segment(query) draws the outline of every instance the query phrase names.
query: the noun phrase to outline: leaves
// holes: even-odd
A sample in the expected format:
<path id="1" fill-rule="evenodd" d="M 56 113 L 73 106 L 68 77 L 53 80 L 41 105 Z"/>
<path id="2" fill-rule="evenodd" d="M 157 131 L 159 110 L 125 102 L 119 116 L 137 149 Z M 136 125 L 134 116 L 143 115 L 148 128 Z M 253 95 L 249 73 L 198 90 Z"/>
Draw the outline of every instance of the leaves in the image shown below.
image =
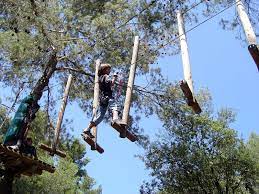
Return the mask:
<path id="1" fill-rule="evenodd" d="M 218 117 L 213 117 L 213 112 L 206 112 L 198 116 L 190 114 L 184 109 L 184 105 L 179 100 L 177 96 L 168 95 L 166 101 L 161 103 L 158 109 L 160 110 L 159 117 L 164 124 L 164 128 L 158 139 L 155 140 L 144 147 L 146 153 L 141 157 L 147 167 L 151 172 L 153 179 L 151 183 L 145 183 L 141 189 L 141 193 L 156 193 L 160 191 L 163 193 L 214 193 L 245 192 L 246 190 L 253 193 L 258 175 L 257 171 L 258 161 L 253 160 L 254 153 L 250 152 L 248 148 L 241 139 L 237 138 L 237 133 L 228 127 L 235 119 L 235 113 L 229 109 L 224 109 L 220 112 Z M 208 102 L 202 102 L 201 104 L 210 106 Z"/>

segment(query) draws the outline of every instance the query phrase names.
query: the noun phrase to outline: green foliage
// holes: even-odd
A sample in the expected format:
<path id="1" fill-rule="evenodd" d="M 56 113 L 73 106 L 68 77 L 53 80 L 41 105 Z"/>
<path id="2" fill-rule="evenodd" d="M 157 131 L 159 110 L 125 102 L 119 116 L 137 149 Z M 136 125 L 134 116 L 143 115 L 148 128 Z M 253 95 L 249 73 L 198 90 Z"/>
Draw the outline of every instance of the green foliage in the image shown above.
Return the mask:
<path id="1" fill-rule="evenodd" d="M 95 190 L 90 189 L 93 185 L 93 181 L 90 177 L 86 177 L 78 186 L 79 179 L 76 175 L 78 171 L 78 166 L 72 162 L 72 158 L 68 160 L 67 158 L 65 159 L 59 159 L 56 170 L 54 174 L 52 174 L 45 172 L 40 176 L 28 177 L 22 177 L 15 180 L 14 185 L 14 193 L 20 194 L 35 193 L 51 193 L 55 194 L 64 193 L 68 194 L 77 193 L 86 193 L 97 194 L 101 193 L 100 188 Z"/>
<path id="2" fill-rule="evenodd" d="M 68 138 L 62 138 L 59 145 L 60 149 L 65 151 L 67 153 L 67 157 L 64 159 L 60 159 L 56 157 L 52 158 L 46 153 L 42 150 L 38 149 L 37 152 L 39 159 L 55 166 L 57 170 L 52 174 L 45 172 L 39 176 L 27 177 L 23 176 L 20 178 L 16 178 L 13 185 L 14 193 L 51 193 L 55 194 L 62 193 L 86 193 L 97 194 L 101 193 L 101 188 L 95 189 L 91 189 L 95 184 L 94 180 L 87 175 L 85 168 L 89 160 L 85 156 L 86 152 L 85 149 L 85 145 L 81 144 L 77 138 L 76 140 L 73 136 Z M 47 123 L 47 116 L 44 112 L 40 111 L 37 114 L 36 118 L 30 126 L 30 130 L 28 136 L 33 137 L 33 142 L 36 147 L 41 143 L 44 143 L 50 145 L 53 139 L 53 129 L 48 128 Z M 0 118 L 4 118 L 6 116 L 4 111 L 0 111 Z M 66 128 L 66 123 L 63 126 L 64 131 Z M 5 130 L 8 126 L 8 122 L 6 124 Z M 64 133 L 63 136 L 67 136 Z"/>
<path id="3" fill-rule="evenodd" d="M 186 23 L 192 24 L 198 21 L 200 12 L 205 18 L 230 4 L 234 1 L 206 1 L 200 9 L 190 9 L 195 5 L 186 0 L 165 1 L 159 0 L 150 1 L 142 0 L 104 0 L 85 1 L 81 0 L 43 1 L 38 0 L 22 1 L 9 0 L 0 2 L 0 80 L 3 85 L 15 90 L 23 87 L 25 93 L 29 93 L 35 85 L 44 69 L 48 66 L 48 57 L 52 48 L 56 50 L 58 63 L 49 85 L 64 82 L 67 76 L 67 72 L 73 72 L 74 78 L 70 94 L 70 100 L 76 101 L 86 113 L 91 114 L 91 100 L 93 92 L 93 83 L 94 61 L 99 58 L 113 65 L 113 70 L 120 71 L 126 76 L 128 74 L 134 36 L 139 35 L 141 39 L 139 50 L 138 67 L 137 75 L 147 75 L 151 80 L 148 87 L 135 87 L 135 91 L 132 104 L 136 114 L 131 119 L 135 121 L 131 128 L 136 133 L 141 133 L 137 124 L 141 114 L 148 116 L 156 114 L 163 123 L 165 134 L 159 141 L 150 143 L 147 137 L 142 135 L 139 142 L 148 150 L 145 160 L 147 167 L 154 170 L 153 175 L 158 179 L 151 186 L 156 186 L 163 189 L 162 193 L 187 192 L 206 192 L 210 193 L 228 188 L 233 190 L 234 185 L 238 185 L 236 191 L 243 191 L 246 183 L 251 189 L 254 185 L 254 163 L 251 156 L 243 142 L 237 138 L 236 133 L 228 126 L 234 119 L 234 113 L 229 110 L 221 111 L 218 117 L 214 118 L 210 102 L 211 98 L 207 91 L 203 91 L 198 98 L 203 108 L 204 113 L 200 116 L 194 116 L 183 100 L 181 92 L 171 84 L 167 84 L 159 69 L 152 69 L 148 66 L 155 62 L 158 56 L 175 54 L 179 51 L 178 46 L 173 40 L 178 36 L 175 11 L 179 9 L 185 12 Z M 60 161 L 56 164 L 61 170 L 64 166 L 71 167 L 68 178 L 71 183 L 67 185 L 68 192 L 75 191 L 75 184 L 84 192 L 93 185 L 93 181 L 88 176 L 83 167 L 89 162 L 84 158 L 85 149 L 80 141 L 63 132 L 60 148 L 66 150 L 71 159 L 70 163 Z M 42 142 L 50 144 L 53 137 L 53 132 L 47 124 L 48 120 L 46 113 L 38 112 L 36 121 L 30 127 L 34 130 L 30 135 L 34 140 L 35 144 Z M 42 182 L 52 179 L 44 179 L 35 178 L 35 190 L 39 187 L 37 181 Z M 62 92 L 58 91 L 57 98 L 62 97 Z M 59 186 L 63 193 L 67 187 Z M 238 21 L 234 20 L 233 28 L 237 26 Z M 253 16 L 254 21 L 258 21 L 258 16 Z M 26 184 L 30 184 L 27 179 L 22 179 Z M 56 104 L 54 99 L 49 99 L 53 102 L 52 107 Z M 258 13 L 253 6 L 252 13 Z M 51 89 L 52 94 L 57 92 Z M 54 111 L 50 111 L 52 116 Z M 63 181 L 68 181 L 63 177 Z"/>
<path id="4" fill-rule="evenodd" d="M 150 1 L 142 0 L 138 1 L 134 0 L 129 1 L 123 0 L 88 1 L 76 0 L 54 1 L 46 1 L 33 0 L 29 1 L 0 1 L 0 60 L 3 65 L 0 69 L 0 80 L 3 84 L 12 88 L 21 88 L 22 85 L 25 93 L 29 93 L 34 86 L 45 67 L 49 65 L 47 62 L 49 51 L 54 47 L 57 52 L 57 58 L 58 62 L 56 71 L 51 80 L 50 85 L 55 83 L 65 82 L 68 71 L 73 72 L 75 79 L 73 84 L 77 86 L 71 88 L 70 99 L 76 101 L 87 114 L 91 114 L 91 100 L 93 92 L 93 82 L 94 62 L 98 57 L 104 62 L 111 63 L 114 70 L 119 71 L 127 78 L 132 51 L 133 40 L 135 35 L 139 35 L 141 39 L 139 48 L 138 67 L 137 75 L 152 74 L 149 65 L 155 62 L 159 56 L 174 54 L 178 53 L 178 45 L 173 41 L 177 35 L 177 25 L 175 11 L 180 8 L 185 14 L 186 22 L 189 23 L 197 22 L 198 17 L 202 12 L 204 18 L 218 10 L 224 8 L 234 1 L 207 1 L 203 3 L 204 6 L 194 9 L 196 3 L 191 3 L 185 0 L 181 1 L 164 1 L 158 0 Z M 134 105 L 138 112 L 142 104 L 141 99 L 143 94 L 136 89 Z M 161 88 L 160 83 L 153 82 L 155 88 Z"/>
<path id="5" fill-rule="evenodd" d="M 194 115 L 185 109 L 186 105 L 182 103 L 176 94 L 168 92 L 167 98 L 163 100 L 157 108 L 160 120 L 163 122 L 163 130 L 160 134 L 157 140 L 149 143 L 145 148 L 145 153 L 141 158 L 145 163 L 146 167 L 150 169 L 153 177 L 153 181 L 145 183 L 141 189 L 141 193 L 155 193 L 159 191 L 164 194 L 181 193 L 255 193 L 256 181 L 258 178 L 258 160 L 254 160 L 255 152 L 251 152 L 241 139 L 238 138 L 236 132 L 230 128 L 230 124 L 235 120 L 235 114 L 229 109 L 222 110 L 215 116 L 210 112 L 205 112 L 200 115 Z M 168 91 L 175 91 L 173 88 Z M 204 107 L 205 110 L 210 110 L 208 108 Z M 207 103 L 200 103 L 206 105 Z"/>
<path id="6" fill-rule="evenodd" d="M 0 107 L 0 141 L 3 142 L 3 138 L 5 133 L 6 133 L 7 130 L 9 125 L 10 119 L 7 115 L 7 111 L 4 107 Z M 1 104 L 1 100 L 0 98 L 0 102 Z"/>
<path id="7" fill-rule="evenodd" d="M 52 174 L 45 172 L 40 176 L 30 177 L 23 177 L 19 179 L 17 179 L 14 183 L 14 193 L 75 193 L 76 187 L 77 178 L 75 175 L 77 171 L 77 166 L 70 161 L 66 159 L 62 159 L 58 161 L 58 166 L 54 174 Z"/>
<path id="8" fill-rule="evenodd" d="M 247 144 L 247 147 L 250 153 L 253 157 L 254 162 L 256 163 L 257 175 L 256 181 L 255 185 L 256 183 L 255 193 L 259 193 L 259 161 L 258 163 L 259 159 L 259 135 L 254 133 L 252 133 Z"/>

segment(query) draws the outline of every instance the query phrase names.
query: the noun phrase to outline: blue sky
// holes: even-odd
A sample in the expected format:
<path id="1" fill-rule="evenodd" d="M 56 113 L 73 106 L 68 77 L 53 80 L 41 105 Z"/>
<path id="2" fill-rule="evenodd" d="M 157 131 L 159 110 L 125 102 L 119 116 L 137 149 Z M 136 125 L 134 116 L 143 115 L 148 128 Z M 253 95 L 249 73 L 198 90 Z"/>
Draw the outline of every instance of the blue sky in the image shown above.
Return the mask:
<path id="1" fill-rule="evenodd" d="M 189 52 L 195 92 L 201 88 L 208 88 L 211 93 L 215 110 L 225 107 L 233 108 L 237 113 L 237 121 L 231 126 L 237 130 L 240 137 L 247 139 L 252 132 L 259 133 L 259 124 L 258 120 L 259 110 L 259 102 L 258 104 L 259 94 L 258 86 L 259 80 L 259 74 L 257 68 L 248 51 L 246 43 L 235 38 L 237 31 L 225 31 L 220 28 L 218 24 L 220 18 L 226 16 L 233 15 L 234 11 L 233 7 L 224 13 L 205 23 L 187 34 Z M 91 159 L 86 168 L 90 176 L 96 180 L 98 185 L 102 185 L 103 190 L 103 194 L 135 194 L 139 193 L 139 188 L 143 180 L 149 180 L 149 173 L 141 161 L 133 156 L 142 152 L 140 148 L 126 139 L 122 139 L 118 137 L 118 133 L 107 124 L 101 123 L 99 127 L 99 144 L 104 148 L 105 152 L 101 155 L 88 149 L 87 157 Z M 181 56 L 168 56 L 160 59 L 158 64 L 162 69 L 163 74 L 171 81 L 177 81 L 183 79 Z M 75 129 L 82 129 L 87 126 L 89 119 L 84 116 L 84 113 L 74 106 L 69 109 L 73 110 L 66 112 L 66 117 L 75 118 Z M 141 124 L 147 133 L 153 134 L 161 129 L 159 121 L 155 117 L 143 119 Z M 73 115 L 76 110 L 76 117 Z"/>
<path id="2" fill-rule="evenodd" d="M 258 120 L 259 110 L 259 92 L 258 88 L 259 78 L 259 74 L 257 68 L 248 51 L 246 43 L 235 38 L 237 31 L 223 31 L 219 26 L 218 22 L 221 17 L 232 15 L 235 12 L 234 7 L 222 14 L 198 27 L 187 34 L 189 52 L 195 91 L 201 88 L 208 88 L 212 95 L 214 107 L 216 110 L 222 107 L 230 107 L 237 111 L 237 121 L 231 126 L 237 130 L 239 135 L 246 139 L 253 131 L 259 134 L 259 124 Z M 119 134 L 106 123 L 101 123 L 98 129 L 99 133 L 98 140 L 99 144 L 104 148 L 105 152 L 101 155 L 96 152 L 91 151 L 87 145 L 87 156 L 91 161 L 86 167 L 88 174 L 96 180 L 96 184 L 102 186 L 103 194 L 135 194 L 139 193 L 139 188 L 143 181 L 149 179 L 149 173 L 142 162 L 134 156 L 143 152 L 137 145 L 125 139 L 119 138 Z M 158 64 L 162 69 L 163 74 L 171 81 L 177 81 L 183 79 L 181 55 L 160 58 Z M 66 111 L 64 118 L 73 119 L 74 132 L 80 138 L 81 130 L 87 126 L 90 120 L 77 106 L 69 104 Z M 150 118 L 144 118 L 141 125 L 147 133 L 153 134 L 161 129 L 159 121 L 154 117 Z"/>

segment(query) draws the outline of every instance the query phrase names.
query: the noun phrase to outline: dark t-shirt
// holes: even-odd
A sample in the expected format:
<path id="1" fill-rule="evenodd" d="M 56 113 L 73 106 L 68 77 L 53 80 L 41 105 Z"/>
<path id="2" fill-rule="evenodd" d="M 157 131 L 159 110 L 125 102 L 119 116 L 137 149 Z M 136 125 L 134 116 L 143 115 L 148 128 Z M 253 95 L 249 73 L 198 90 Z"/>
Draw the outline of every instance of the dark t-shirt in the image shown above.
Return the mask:
<path id="1" fill-rule="evenodd" d="M 99 78 L 99 84 L 100 92 L 101 96 L 108 96 L 110 98 L 114 97 L 112 95 L 112 81 L 110 80 L 108 75 L 106 73 L 105 75 L 101 75 Z"/>

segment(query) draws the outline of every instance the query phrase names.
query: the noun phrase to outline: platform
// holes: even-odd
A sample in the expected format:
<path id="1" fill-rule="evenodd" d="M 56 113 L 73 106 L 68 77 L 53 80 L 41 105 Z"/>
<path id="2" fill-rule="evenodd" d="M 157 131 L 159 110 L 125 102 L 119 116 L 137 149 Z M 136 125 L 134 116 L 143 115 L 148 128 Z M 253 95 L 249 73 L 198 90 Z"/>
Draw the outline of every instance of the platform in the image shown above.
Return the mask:
<path id="1" fill-rule="evenodd" d="M 102 147 L 101 148 L 97 142 L 95 146 L 95 144 L 94 139 L 90 138 L 89 136 L 85 134 L 81 134 L 84 140 L 85 141 L 91 146 L 91 150 L 97 150 L 101 155 L 104 151 L 104 150 Z"/>
<path id="2" fill-rule="evenodd" d="M 7 169 L 11 170 L 17 175 L 24 175 L 28 176 L 37 175 L 41 175 L 43 170 L 53 173 L 55 172 L 55 167 L 48 164 L 36 158 L 19 152 L 19 150 L 15 150 L 7 146 L 0 144 L 0 162 L 4 164 L 5 169 Z"/>
<path id="3" fill-rule="evenodd" d="M 134 134 L 127 130 L 127 126 L 124 124 L 117 122 L 111 122 L 111 126 L 115 129 L 120 133 L 120 137 L 122 138 L 126 138 L 125 137 L 129 139 L 130 141 L 134 142 L 138 139 L 137 138 Z"/>
<path id="4" fill-rule="evenodd" d="M 259 49 L 257 45 L 253 44 L 252 44 L 248 46 L 248 49 L 253 59 L 257 66 L 259 72 Z"/>
<path id="5" fill-rule="evenodd" d="M 181 82 L 180 80 L 180 86 L 182 90 L 187 101 L 187 104 L 192 107 L 193 110 L 196 114 L 200 114 L 202 111 L 196 99 L 194 98 L 192 93 L 186 81 L 182 80 Z"/>
<path id="6" fill-rule="evenodd" d="M 67 157 L 66 156 L 66 153 L 59 150 L 57 150 L 53 151 L 52 147 L 50 147 L 44 144 L 41 144 L 39 147 L 39 148 L 44 150 L 45 151 L 50 152 L 48 153 L 52 156 L 54 156 L 54 154 L 58 155 L 63 158 Z"/>

